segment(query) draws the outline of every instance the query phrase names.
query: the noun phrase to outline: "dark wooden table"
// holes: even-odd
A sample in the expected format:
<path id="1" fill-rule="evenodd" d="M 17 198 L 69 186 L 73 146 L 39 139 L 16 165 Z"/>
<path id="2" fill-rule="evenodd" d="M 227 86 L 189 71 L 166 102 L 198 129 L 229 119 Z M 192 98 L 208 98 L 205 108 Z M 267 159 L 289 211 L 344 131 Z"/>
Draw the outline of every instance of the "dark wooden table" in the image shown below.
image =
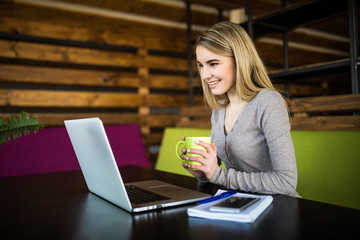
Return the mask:
<path id="1" fill-rule="evenodd" d="M 81 171 L 0 178 L 0 239 L 165 239 L 209 239 L 306 239 L 332 237 L 332 239 L 360 239 L 360 210 L 356 210 L 282 195 L 275 195 L 273 202 L 267 210 L 252 224 L 194 218 L 189 218 L 186 213 L 186 209 L 191 205 L 177 207 L 132 215 L 110 203 L 90 193 L 87 188 Z M 163 180 L 187 187 L 197 189 L 212 194 L 216 192 L 217 186 L 210 184 L 200 184 L 193 178 L 143 168 L 126 166 L 120 169 L 125 182 L 150 179 L 156 179 Z"/>

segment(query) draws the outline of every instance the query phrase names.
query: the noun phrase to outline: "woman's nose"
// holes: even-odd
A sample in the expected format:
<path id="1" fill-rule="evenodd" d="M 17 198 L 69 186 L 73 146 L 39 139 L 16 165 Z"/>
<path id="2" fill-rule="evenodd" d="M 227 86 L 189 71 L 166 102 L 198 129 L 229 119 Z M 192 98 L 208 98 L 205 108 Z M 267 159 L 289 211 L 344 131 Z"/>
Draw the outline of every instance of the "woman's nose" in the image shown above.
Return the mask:
<path id="1" fill-rule="evenodd" d="M 202 69 L 202 74 L 201 74 L 203 79 L 205 80 L 211 77 L 212 75 L 208 68 L 204 67 Z"/>

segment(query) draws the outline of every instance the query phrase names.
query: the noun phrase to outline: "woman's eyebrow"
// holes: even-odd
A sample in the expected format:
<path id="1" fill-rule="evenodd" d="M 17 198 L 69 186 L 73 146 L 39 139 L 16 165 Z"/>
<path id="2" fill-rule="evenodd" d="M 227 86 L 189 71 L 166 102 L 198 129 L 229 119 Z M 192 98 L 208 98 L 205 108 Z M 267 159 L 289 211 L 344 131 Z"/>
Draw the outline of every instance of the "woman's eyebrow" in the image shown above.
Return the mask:
<path id="1" fill-rule="evenodd" d="M 220 61 L 217 59 L 209 59 L 211 60 L 207 60 L 206 63 L 209 64 L 210 63 Z M 202 62 L 196 61 L 197 63 L 201 63 Z"/>
<path id="2" fill-rule="evenodd" d="M 205 62 L 208 63 L 208 64 L 213 62 L 220 61 L 217 59 L 211 59 Z"/>
<path id="3" fill-rule="evenodd" d="M 205 62 L 208 64 L 209 64 L 213 62 L 220 61 L 217 59 L 211 59 Z M 196 62 L 199 64 L 201 64 L 201 62 L 199 61 Z"/>

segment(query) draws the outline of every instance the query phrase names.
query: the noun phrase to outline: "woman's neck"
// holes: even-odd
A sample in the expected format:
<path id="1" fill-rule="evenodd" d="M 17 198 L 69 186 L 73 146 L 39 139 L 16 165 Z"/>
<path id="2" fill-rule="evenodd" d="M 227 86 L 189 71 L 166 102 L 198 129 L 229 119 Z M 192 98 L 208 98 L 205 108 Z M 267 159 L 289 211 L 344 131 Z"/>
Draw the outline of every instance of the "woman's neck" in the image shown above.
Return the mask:
<path id="1" fill-rule="evenodd" d="M 237 107 L 235 106 L 243 105 L 244 103 L 244 101 L 238 93 L 237 95 L 237 93 L 234 89 L 230 89 L 232 90 L 227 93 L 229 101 L 229 105 L 232 107 Z"/>
<path id="2" fill-rule="evenodd" d="M 239 115 L 246 103 L 239 95 L 232 94 L 228 94 L 229 100 L 229 102 L 226 107 L 225 110 L 224 128 L 225 134 L 226 135 L 230 132 L 239 116 Z"/>

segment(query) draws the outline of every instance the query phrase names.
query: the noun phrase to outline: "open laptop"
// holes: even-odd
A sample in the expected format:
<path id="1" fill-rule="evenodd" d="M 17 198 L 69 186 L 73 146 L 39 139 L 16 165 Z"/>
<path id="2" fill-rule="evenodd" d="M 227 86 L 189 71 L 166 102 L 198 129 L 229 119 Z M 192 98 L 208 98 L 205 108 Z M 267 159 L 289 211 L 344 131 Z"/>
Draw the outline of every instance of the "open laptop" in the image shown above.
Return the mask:
<path id="1" fill-rule="evenodd" d="M 149 180 L 124 184 L 116 162 L 102 122 L 99 118 L 85 118 L 87 119 L 65 120 L 64 122 L 73 147 L 89 190 L 91 192 L 130 212 L 138 212 L 196 202 L 211 197 L 210 195 L 193 190 L 156 180 Z M 144 191 L 149 195 L 151 193 L 155 195 L 150 202 L 142 203 L 138 200 L 132 198 L 136 198 L 132 192 Z"/>

